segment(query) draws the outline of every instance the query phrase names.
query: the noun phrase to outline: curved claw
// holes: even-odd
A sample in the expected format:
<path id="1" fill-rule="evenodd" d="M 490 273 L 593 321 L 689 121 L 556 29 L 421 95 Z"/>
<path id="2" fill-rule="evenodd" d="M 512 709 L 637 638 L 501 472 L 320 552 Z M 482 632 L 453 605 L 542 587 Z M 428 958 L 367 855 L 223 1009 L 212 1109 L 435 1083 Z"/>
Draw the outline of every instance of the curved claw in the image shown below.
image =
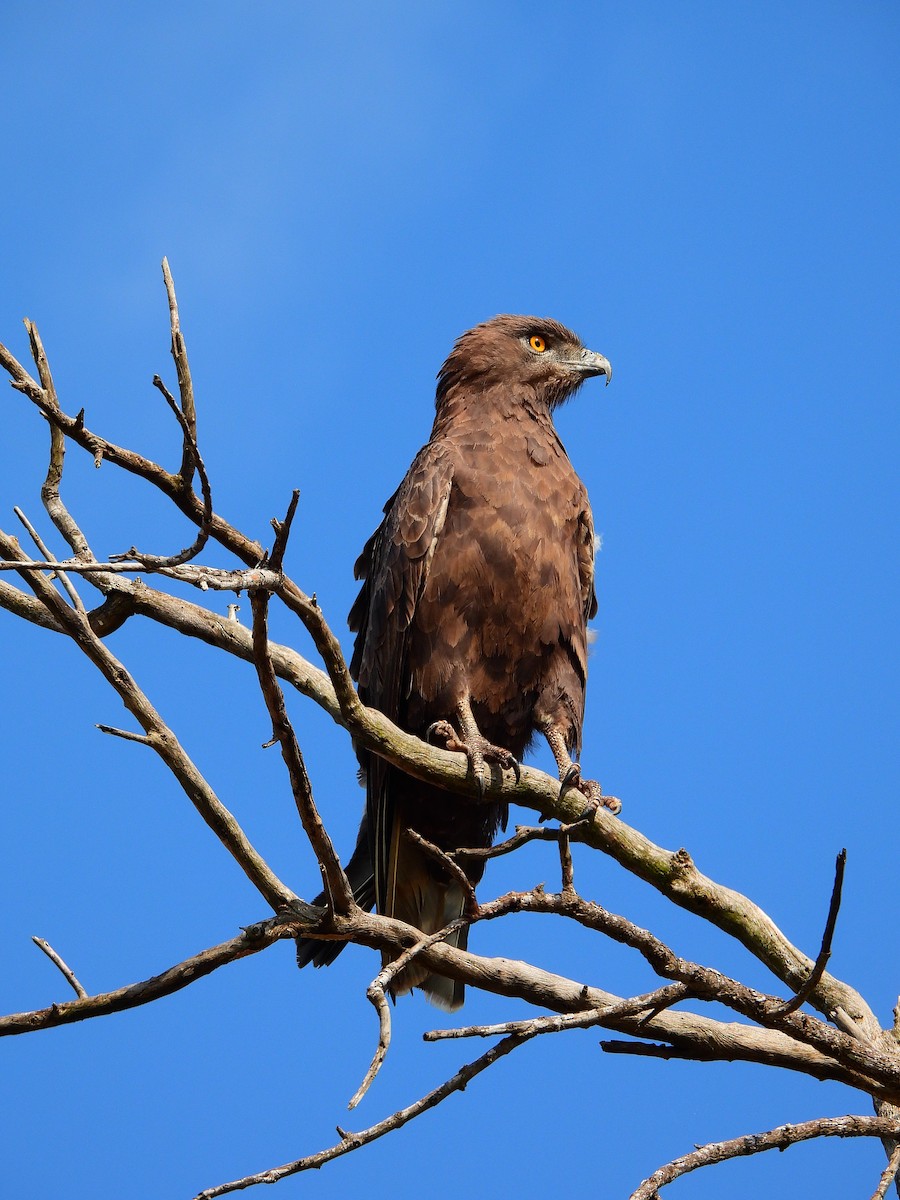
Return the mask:
<path id="1" fill-rule="evenodd" d="M 581 781 L 581 769 L 579 763 L 573 762 L 568 768 L 563 775 L 560 782 L 560 795 L 570 786 L 580 787 Z"/>
<path id="2" fill-rule="evenodd" d="M 600 784 L 592 780 L 579 780 L 578 788 L 586 798 L 588 802 L 577 820 L 585 820 L 594 816 L 600 807 L 605 807 L 614 815 L 618 814 L 622 807 L 621 801 L 616 797 L 604 795 Z"/>

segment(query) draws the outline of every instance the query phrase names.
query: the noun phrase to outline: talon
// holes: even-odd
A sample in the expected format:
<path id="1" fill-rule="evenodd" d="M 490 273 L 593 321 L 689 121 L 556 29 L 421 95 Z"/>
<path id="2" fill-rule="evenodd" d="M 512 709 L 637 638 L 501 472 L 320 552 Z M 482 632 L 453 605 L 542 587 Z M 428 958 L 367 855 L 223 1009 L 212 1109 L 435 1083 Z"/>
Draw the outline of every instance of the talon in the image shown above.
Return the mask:
<path id="1" fill-rule="evenodd" d="M 580 788 L 581 782 L 581 769 L 579 764 L 573 762 L 565 772 L 561 779 L 560 786 L 560 795 L 570 786 L 575 786 Z"/>
<path id="2" fill-rule="evenodd" d="M 478 729 L 467 698 L 458 705 L 456 715 L 459 722 L 459 732 L 449 720 L 441 719 L 434 722 L 427 728 L 425 737 L 428 741 L 440 739 L 446 749 L 464 753 L 468 759 L 477 787 L 479 800 L 483 801 L 490 782 L 489 764 L 496 764 L 502 769 L 513 770 L 518 784 L 521 776 L 520 765 L 511 751 L 488 740 Z"/>
<path id="3" fill-rule="evenodd" d="M 622 807 L 621 802 L 618 798 L 604 795 L 600 784 L 592 780 L 580 780 L 577 786 L 582 793 L 587 798 L 588 803 L 578 819 L 582 820 L 594 816 L 601 806 L 606 808 L 614 815 L 618 814 Z"/>

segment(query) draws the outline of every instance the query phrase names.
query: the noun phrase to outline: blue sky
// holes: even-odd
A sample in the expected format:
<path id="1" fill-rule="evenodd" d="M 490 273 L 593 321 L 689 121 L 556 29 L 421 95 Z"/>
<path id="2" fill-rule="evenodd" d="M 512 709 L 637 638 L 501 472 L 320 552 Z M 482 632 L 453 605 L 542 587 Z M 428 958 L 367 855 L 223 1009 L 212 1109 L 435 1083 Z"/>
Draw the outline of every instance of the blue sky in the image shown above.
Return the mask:
<path id="1" fill-rule="evenodd" d="M 112 5 L 5 5 L 0 94 L 5 149 L 0 339 L 24 357 L 23 315 L 40 326 L 64 406 L 106 435 L 174 464 L 178 438 L 149 381 L 156 370 L 172 378 L 160 258 L 172 263 L 200 408 L 200 438 L 220 511 L 263 541 L 296 486 L 303 494 L 288 567 L 343 634 L 355 556 L 430 426 L 434 375 L 457 333 L 498 311 L 533 312 L 566 321 L 615 365 L 612 387 L 588 386 L 557 420 L 603 533 L 584 767 L 625 802 L 623 818 L 665 847 L 686 846 L 706 873 L 753 896 L 798 945 L 816 951 L 838 849 L 850 859 L 831 968 L 864 994 L 887 1025 L 896 996 L 897 597 L 898 42 L 900 11 L 886 3 L 477 3 Z M 331 1144 L 335 1123 L 362 1128 L 453 1072 L 469 1050 L 419 1041 L 443 1019 L 416 997 L 397 1006 L 394 1044 L 382 1077 L 351 1120 L 344 1107 L 367 1065 L 377 1033 L 364 988 L 378 966 L 371 953 L 349 950 L 330 971 L 296 973 L 289 947 L 276 947 L 149 1008 L 5 1042 L 0 1152 L 9 1196 L 174 1198 Z M 94 992 L 148 976 L 265 915 L 263 905 L 158 764 L 139 748 L 101 737 L 94 722 L 121 723 L 121 706 L 73 649 L 0 613 L 5 867 L 0 878 L 0 1007 L 9 1012 L 67 998 L 62 981 L 29 940 L 46 936 Z M 280 1196 L 421 1195 L 422 1179 L 503 1197 L 551 1191 L 623 1197 L 655 1166 L 700 1142 L 867 1106 L 835 1086 L 767 1075 L 761 1068 L 647 1063 L 603 1056 L 589 1033 L 527 1046 L 410 1128 L 319 1173 L 279 1184 Z M 318 876 L 296 821 L 250 670 L 134 621 L 111 641 L 279 874 L 307 897 Z M 684 1197 L 871 1193 L 882 1165 L 875 1143 L 809 1146 L 693 1176 L 675 1188 Z M 70 452 L 65 494 L 100 552 L 179 549 L 190 535 L 155 496 Z M 599 857 L 582 851 L 575 878 L 584 893 L 662 933 L 676 950 L 778 991 L 761 967 Z M 646 968 L 622 950 L 522 917 L 472 934 L 473 949 L 524 957 L 626 995 L 654 986 Z M 349 849 L 362 802 L 347 741 L 309 704 L 291 702 L 320 806 L 338 845 Z M 3 407 L 0 496 L 7 530 L 15 503 L 37 520 L 46 453 L 44 424 L 13 391 Z M 555 854 L 540 846 L 491 867 L 483 895 L 556 879 Z M 501 1019 L 522 1009 L 498 998 L 469 996 L 466 1019 Z M 274 635 L 304 648 L 296 626 L 281 619 Z"/>

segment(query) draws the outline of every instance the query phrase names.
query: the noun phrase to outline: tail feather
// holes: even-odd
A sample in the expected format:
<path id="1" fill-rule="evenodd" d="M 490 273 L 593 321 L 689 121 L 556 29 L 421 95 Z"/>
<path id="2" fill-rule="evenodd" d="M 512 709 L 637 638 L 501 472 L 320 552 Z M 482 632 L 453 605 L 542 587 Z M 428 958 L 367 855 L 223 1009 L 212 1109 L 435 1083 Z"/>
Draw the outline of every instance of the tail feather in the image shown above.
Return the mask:
<path id="1" fill-rule="evenodd" d="M 439 864 L 402 834 L 408 826 L 400 802 L 392 805 L 388 833 L 389 838 L 383 897 L 377 897 L 372 842 L 367 814 L 362 819 L 355 848 L 345 868 L 356 903 L 368 912 L 377 906 L 385 914 L 412 925 L 426 935 L 436 933 L 465 913 L 466 896 L 460 883 L 443 871 Z M 396 997 L 419 987 L 431 1002 L 445 1011 L 453 1012 L 463 1005 L 465 989 L 462 983 L 434 973 L 417 959 L 392 981 L 391 993 Z M 297 963 L 301 968 L 311 963 L 317 967 L 331 964 L 345 947 L 343 941 L 306 938 L 297 938 Z M 464 950 L 468 947 L 468 927 L 463 927 L 446 938 L 446 945 Z M 324 906 L 328 895 L 323 891 L 312 902 Z M 397 958 L 397 954 L 385 953 L 381 959 L 385 965 Z"/>
<path id="2" fill-rule="evenodd" d="M 400 837 L 392 859 L 389 881 L 390 915 L 416 927 L 426 935 L 438 932 L 463 914 L 465 909 L 465 895 L 459 883 L 441 874 L 435 863 L 416 846 Z M 463 1005 L 465 989 L 462 983 L 434 973 L 429 968 L 415 960 L 393 979 L 391 990 L 394 996 L 405 994 L 414 988 L 420 988 L 432 1003 L 448 1012 L 454 1011 Z M 463 949 L 467 946 L 468 928 L 464 927 L 446 938 L 447 945 Z M 397 956 L 385 953 L 382 960 L 385 965 Z"/>

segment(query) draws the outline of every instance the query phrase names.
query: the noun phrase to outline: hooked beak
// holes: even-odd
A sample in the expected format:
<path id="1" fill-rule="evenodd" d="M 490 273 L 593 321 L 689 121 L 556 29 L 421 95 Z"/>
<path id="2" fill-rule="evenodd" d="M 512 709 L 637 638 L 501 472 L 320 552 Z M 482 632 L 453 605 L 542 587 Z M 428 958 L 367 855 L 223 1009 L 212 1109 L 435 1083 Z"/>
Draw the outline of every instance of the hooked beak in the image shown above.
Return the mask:
<path id="1" fill-rule="evenodd" d="M 571 360 L 571 366 L 585 378 L 598 375 L 605 375 L 607 386 L 612 378 L 612 369 L 609 360 L 601 354 L 584 348 L 579 355 Z"/>

